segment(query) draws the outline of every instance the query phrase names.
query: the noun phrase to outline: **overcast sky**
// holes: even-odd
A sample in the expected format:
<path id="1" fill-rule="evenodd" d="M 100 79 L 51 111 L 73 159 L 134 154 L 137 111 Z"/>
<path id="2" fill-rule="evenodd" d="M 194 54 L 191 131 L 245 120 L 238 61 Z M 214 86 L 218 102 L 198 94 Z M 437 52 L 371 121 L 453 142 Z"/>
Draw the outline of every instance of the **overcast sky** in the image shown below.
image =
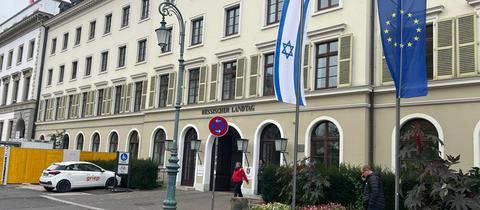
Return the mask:
<path id="1" fill-rule="evenodd" d="M 0 0 L 0 2 L 2 9 L 0 9 L 0 23 L 2 23 L 13 15 L 15 14 L 27 6 L 29 1 L 27 0 Z"/>

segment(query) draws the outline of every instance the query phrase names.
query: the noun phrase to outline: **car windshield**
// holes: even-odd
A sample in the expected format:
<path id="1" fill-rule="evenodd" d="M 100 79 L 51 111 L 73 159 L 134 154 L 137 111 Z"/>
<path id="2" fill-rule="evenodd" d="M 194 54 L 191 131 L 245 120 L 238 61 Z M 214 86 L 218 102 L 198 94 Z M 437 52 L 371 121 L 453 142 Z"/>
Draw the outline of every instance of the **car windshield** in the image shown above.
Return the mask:
<path id="1" fill-rule="evenodd" d="M 46 169 L 49 170 L 66 170 L 66 167 L 68 166 L 62 165 L 54 164 L 50 166 Z"/>

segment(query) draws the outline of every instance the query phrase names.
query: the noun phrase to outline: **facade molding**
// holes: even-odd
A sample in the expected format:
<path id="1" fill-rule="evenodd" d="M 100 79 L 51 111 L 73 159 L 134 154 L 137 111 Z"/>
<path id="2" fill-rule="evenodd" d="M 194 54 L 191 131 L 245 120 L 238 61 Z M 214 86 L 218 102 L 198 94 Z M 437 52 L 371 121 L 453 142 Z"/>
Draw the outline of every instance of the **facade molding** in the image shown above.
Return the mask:
<path id="1" fill-rule="evenodd" d="M 328 27 L 322 28 L 316 30 L 310 31 L 307 32 L 307 37 L 312 40 L 319 39 L 320 37 L 331 36 L 337 36 L 342 33 L 347 28 L 347 24 L 343 23 L 335 25 L 333 25 Z"/>
<path id="2" fill-rule="evenodd" d="M 156 74 L 161 74 L 167 71 L 170 71 L 174 69 L 175 65 L 173 64 L 168 64 L 166 65 L 154 67 L 154 70 L 158 73 Z"/>
<path id="3" fill-rule="evenodd" d="M 218 60 L 222 61 L 226 60 L 230 60 L 235 59 L 242 55 L 243 51 L 243 49 L 241 48 L 238 48 L 234 49 L 226 51 L 215 53 L 214 53 Z"/>

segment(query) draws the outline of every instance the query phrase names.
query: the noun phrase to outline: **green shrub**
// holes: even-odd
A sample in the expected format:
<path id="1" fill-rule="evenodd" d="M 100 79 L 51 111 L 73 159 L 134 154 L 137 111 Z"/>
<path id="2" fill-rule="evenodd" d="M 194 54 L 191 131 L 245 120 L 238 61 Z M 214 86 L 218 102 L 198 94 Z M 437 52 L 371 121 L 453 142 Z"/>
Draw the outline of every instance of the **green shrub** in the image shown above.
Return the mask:
<path id="1" fill-rule="evenodd" d="M 158 165 L 154 161 L 150 160 L 130 160 L 130 188 L 135 189 L 152 189 L 157 187 Z M 111 161 L 90 161 L 106 170 L 116 171 L 116 160 Z M 125 188 L 127 185 L 127 181 L 128 175 L 120 175 L 122 179 L 120 186 Z"/>
<path id="2" fill-rule="evenodd" d="M 279 166 L 273 165 L 267 165 L 264 169 L 263 175 L 262 182 L 264 190 L 262 190 L 262 197 L 264 201 L 268 203 L 277 202 L 285 202 L 289 199 L 281 196 L 280 193 L 282 189 L 282 186 L 284 186 L 288 183 L 280 183 L 278 177 L 277 172 L 279 168 Z"/>
<path id="3" fill-rule="evenodd" d="M 291 210 L 291 207 L 288 205 L 280 203 L 270 203 L 268 204 L 259 205 L 255 205 L 250 209 L 253 210 Z"/>

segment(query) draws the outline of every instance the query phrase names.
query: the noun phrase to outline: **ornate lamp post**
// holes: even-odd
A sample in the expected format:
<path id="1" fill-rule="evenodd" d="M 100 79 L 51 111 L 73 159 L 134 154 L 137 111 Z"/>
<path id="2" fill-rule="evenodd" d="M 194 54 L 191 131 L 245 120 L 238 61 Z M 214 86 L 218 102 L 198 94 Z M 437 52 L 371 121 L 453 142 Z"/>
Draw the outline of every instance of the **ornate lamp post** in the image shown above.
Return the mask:
<path id="1" fill-rule="evenodd" d="M 177 18 L 179 23 L 179 33 L 180 37 L 179 42 L 180 47 L 179 68 L 178 70 L 175 106 L 175 111 L 174 132 L 170 159 L 169 157 L 169 162 L 166 166 L 167 170 L 168 179 L 166 196 L 163 202 L 163 209 L 170 209 L 175 210 L 177 206 L 175 187 L 176 189 L 176 178 L 180 167 L 178 164 L 179 160 L 177 151 L 178 147 L 178 136 L 179 118 L 181 106 L 181 101 L 182 95 L 180 94 L 183 78 L 183 74 L 185 66 L 183 57 L 184 51 L 185 27 L 183 18 L 179 10 L 176 6 L 173 0 L 166 0 L 159 5 L 159 12 L 162 16 L 161 27 L 155 30 L 157 37 L 159 46 L 164 47 L 167 43 L 168 30 L 166 27 L 165 16 L 171 16 L 173 12 Z"/>
<path id="2" fill-rule="evenodd" d="M 248 156 L 246 155 L 248 147 L 248 139 L 237 139 L 237 150 L 243 153 L 244 155 L 245 153 L 245 157 L 247 162 L 247 167 L 249 167 L 249 165 Z"/>
<path id="3" fill-rule="evenodd" d="M 287 145 L 288 139 L 284 138 L 278 138 L 280 139 L 275 139 L 275 145 L 276 151 L 281 153 L 283 157 L 284 161 L 285 165 L 286 164 L 286 160 L 285 155 L 287 149 Z"/>

